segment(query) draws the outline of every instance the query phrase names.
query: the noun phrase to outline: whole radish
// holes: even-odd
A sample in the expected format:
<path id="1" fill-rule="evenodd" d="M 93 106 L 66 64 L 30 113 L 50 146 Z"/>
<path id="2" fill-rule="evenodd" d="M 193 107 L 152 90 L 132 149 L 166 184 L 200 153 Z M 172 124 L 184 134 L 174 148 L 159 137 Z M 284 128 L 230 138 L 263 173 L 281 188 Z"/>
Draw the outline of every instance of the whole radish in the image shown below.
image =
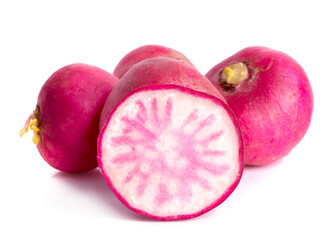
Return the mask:
<path id="1" fill-rule="evenodd" d="M 169 58 L 158 58 L 147 59 L 133 66 L 120 80 L 107 99 L 102 113 L 100 126 L 103 128 L 100 133 L 98 143 L 98 163 L 104 178 L 111 189 L 124 205 L 135 212 L 144 216 L 159 220 L 173 220 L 193 218 L 205 213 L 222 203 L 233 191 L 239 182 L 243 171 L 243 148 L 241 132 L 237 121 L 230 109 L 222 100 L 222 96 L 212 84 L 193 67 L 181 61 Z"/>
<path id="2" fill-rule="evenodd" d="M 113 73 L 116 77 L 121 78 L 132 66 L 141 61 L 149 58 L 158 57 L 166 57 L 183 61 L 191 65 L 193 64 L 181 53 L 173 49 L 164 46 L 156 45 L 146 45 L 141 47 L 140 47 L 133 50 L 123 57 L 118 64 L 115 69 Z"/>
<path id="3" fill-rule="evenodd" d="M 90 65 L 77 63 L 69 65 L 62 68 L 53 73 L 47 81 L 43 85 L 38 96 L 36 108 L 30 116 L 20 133 L 21 137 L 30 128 L 34 131 L 33 141 L 44 160 L 53 167 L 62 171 L 75 173 L 88 171 L 97 167 L 97 140 L 99 132 L 99 118 L 104 103 L 108 95 L 118 80 L 118 79 L 106 71 Z"/>
<path id="4" fill-rule="evenodd" d="M 243 134 L 245 146 L 245 164 L 257 166 L 266 165 L 284 157 L 300 142 L 309 127 L 311 120 L 313 108 L 313 97 L 311 85 L 305 72 L 301 66 L 287 54 L 265 47 L 247 47 L 213 67 L 206 75 L 206 76 L 220 91 L 239 121 Z"/>

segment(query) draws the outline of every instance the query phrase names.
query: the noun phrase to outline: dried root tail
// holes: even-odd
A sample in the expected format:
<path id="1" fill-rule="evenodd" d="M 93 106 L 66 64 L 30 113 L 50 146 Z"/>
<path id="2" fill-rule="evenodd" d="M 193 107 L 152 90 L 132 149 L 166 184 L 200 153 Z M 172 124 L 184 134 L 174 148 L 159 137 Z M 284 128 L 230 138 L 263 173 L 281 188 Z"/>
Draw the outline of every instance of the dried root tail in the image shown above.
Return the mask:
<path id="1" fill-rule="evenodd" d="M 37 106 L 33 113 L 29 116 L 25 123 L 23 128 L 20 131 L 20 137 L 24 137 L 22 136 L 29 131 L 29 127 L 33 132 L 32 142 L 36 145 L 39 143 L 40 139 L 38 132 L 40 131 L 40 127 L 39 129 L 40 123 L 38 117 L 39 110 L 38 106 Z"/>

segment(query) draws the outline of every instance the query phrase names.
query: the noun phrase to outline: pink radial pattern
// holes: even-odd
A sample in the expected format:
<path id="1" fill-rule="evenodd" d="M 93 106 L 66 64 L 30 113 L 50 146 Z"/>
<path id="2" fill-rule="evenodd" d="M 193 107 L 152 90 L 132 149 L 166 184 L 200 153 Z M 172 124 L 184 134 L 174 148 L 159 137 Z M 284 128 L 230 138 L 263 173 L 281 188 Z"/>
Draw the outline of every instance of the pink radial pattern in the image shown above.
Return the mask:
<path id="1" fill-rule="evenodd" d="M 125 146 L 131 150 L 117 154 L 110 159 L 111 163 L 121 169 L 126 167 L 130 170 L 123 179 L 123 184 L 128 184 L 133 181 L 135 177 L 138 179 L 136 187 L 136 197 L 141 198 L 148 191 L 153 191 L 154 200 L 154 204 L 158 207 L 169 203 L 172 199 L 177 198 L 181 204 L 186 204 L 191 201 L 193 193 L 194 194 L 191 187 L 195 185 L 207 191 L 214 191 L 210 181 L 204 177 L 200 176 L 199 172 L 205 172 L 211 175 L 216 176 L 222 175 L 229 170 L 228 164 L 219 164 L 215 161 L 211 161 L 212 158 L 219 158 L 224 156 L 225 152 L 221 150 L 212 149 L 210 145 L 223 136 L 224 132 L 220 130 L 206 133 L 207 127 L 213 125 L 216 119 L 215 114 L 209 114 L 205 117 L 199 117 L 199 109 L 194 108 L 178 126 L 172 122 L 173 102 L 171 97 L 159 105 L 156 96 L 145 104 L 142 100 L 136 100 L 137 113 L 131 118 L 126 115 L 121 117 L 122 134 L 118 136 L 111 136 L 109 140 L 111 147 L 120 147 Z M 159 180 L 150 177 L 154 175 L 159 176 Z M 148 189 L 148 186 L 156 186 L 155 189 Z M 172 182 L 173 187 L 169 186 Z"/>

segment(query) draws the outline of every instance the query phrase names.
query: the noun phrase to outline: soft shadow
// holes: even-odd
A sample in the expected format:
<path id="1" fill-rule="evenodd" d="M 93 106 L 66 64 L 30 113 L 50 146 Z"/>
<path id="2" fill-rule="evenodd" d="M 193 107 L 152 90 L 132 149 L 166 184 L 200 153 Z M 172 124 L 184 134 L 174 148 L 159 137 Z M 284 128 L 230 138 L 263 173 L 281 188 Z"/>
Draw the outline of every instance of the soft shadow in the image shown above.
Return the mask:
<path id="1" fill-rule="evenodd" d="M 282 158 L 268 165 L 264 166 L 246 166 L 245 165 L 244 170 L 239 187 L 240 188 L 244 188 L 244 190 L 248 191 L 258 184 L 263 181 L 266 181 L 267 175 L 273 173 L 274 169 L 278 169 L 284 162 L 284 158 Z"/>
<path id="2" fill-rule="evenodd" d="M 262 166 L 255 166 L 247 165 L 246 164 L 245 169 L 256 169 L 261 171 L 263 169 L 269 169 L 277 167 L 277 166 L 282 164 L 283 163 L 285 158 L 280 158 L 282 159 L 279 159 L 275 161 L 268 165 Z"/>
<path id="3" fill-rule="evenodd" d="M 95 169 L 88 172 L 84 173 L 75 174 L 60 172 L 55 173 L 52 177 L 57 179 L 60 182 L 68 187 L 69 186 L 78 191 L 83 192 L 87 195 L 87 197 L 92 199 L 92 201 L 97 201 L 99 205 L 106 208 L 107 213 L 111 211 L 116 214 L 118 218 L 121 218 L 129 220 L 144 221 L 151 221 L 151 220 L 133 212 L 123 205 L 109 188 L 102 176 L 99 169 Z"/>
<path id="4" fill-rule="evenodd" d="M 262 166 L 252 166 L 248 165 L 244 166 L 244 171 L 247 172 L 266 172 L 274 168 L 278 168 L 279 165 L 283 164 L 284 160 L 284 158 L 282 158 L 268 165 Z"/>
<path id="5" fill-rule="evenodd" d="M 92 199 L 92 201 L 97 202 L 102 207 L 106 209 L 106 212 L 110 212 L 115 213 L 110 215 L 127 220 L 131 220 L 149 222 L 157 222 L 156 220 L 142 216 L 130 210 L 121 203 L 110 189 L 104 180 L 98 168 L 85 173 L 74 174 L 62 172 L 56 172 L 52 177 L 56 179 L 60 182 L 68 187 L 70 187 L 77 191 L 84 192 L 87 197 Z M 267 166 L 257 167 L 249 166 L 245 166 L 244 172 L 241 180 L 240 187 L 245 191 L 250 191 L 250 186 L 257 184 L 257 182 L 263 181 L 266 174 L 266 172 L 270 172 L 272 168 L 275 168 L 282 164 L 284 160 L 281 159 Z M 211 213 L 207 213 L 195 219 L 206 218 L 206 214 L 207 215 Z M 189 219 L 188 221 L 193 220 Z"/>

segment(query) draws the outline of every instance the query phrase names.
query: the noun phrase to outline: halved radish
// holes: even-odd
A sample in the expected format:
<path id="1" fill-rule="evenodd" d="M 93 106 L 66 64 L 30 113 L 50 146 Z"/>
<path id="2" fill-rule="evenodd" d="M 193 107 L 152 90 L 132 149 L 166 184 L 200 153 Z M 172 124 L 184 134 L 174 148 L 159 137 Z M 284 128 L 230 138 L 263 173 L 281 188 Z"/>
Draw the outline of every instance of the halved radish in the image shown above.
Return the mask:
<path id="1" fill-rule="evenodd" d="M 161 84 L 139 87 L 125 95 L 113 108 L 99 136 L 98 145 L 98 163 L 106 182 L 122 203 L 130 209 L 142 215 L 160 220 L 172 220 L 193 218 L 209 211 L 224 201 L 236 187 L 240 180 L 243 168 L 243 148 L 241 132 L 237 121 L 231 111 L 224 102 L 208 94 L 180 86 L 164 84 L 162 79 Z M 128 75 L 129 79 L 136 79 L 135 75 Z M 119 81 L 127 81 L 123 78 Z"/>

